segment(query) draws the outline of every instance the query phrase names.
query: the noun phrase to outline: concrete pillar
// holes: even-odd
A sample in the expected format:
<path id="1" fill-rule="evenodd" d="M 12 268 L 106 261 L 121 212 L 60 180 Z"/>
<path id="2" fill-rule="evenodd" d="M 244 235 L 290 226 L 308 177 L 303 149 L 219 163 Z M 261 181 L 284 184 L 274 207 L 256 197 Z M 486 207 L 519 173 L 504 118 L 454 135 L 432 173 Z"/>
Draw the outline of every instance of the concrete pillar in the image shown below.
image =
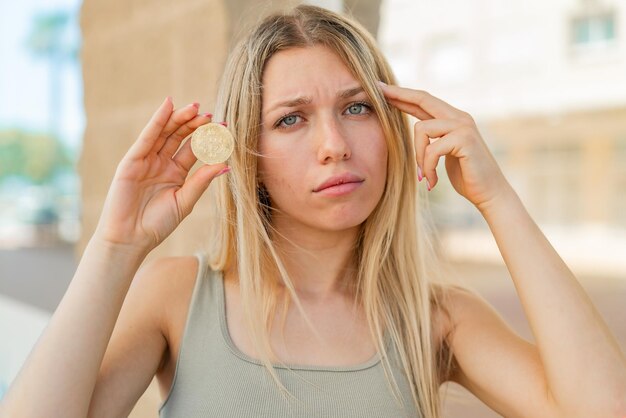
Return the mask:
<path id="1" fill-rule="evenodd" d="M 236 40 L 253 24 L 268 13 L 300 3 L 294 0 L 273 0 L 269 3 L 250 0 L 181 0 L 176 2 L 111 0 L 107 1 L 84 0 L 80 19 L 83 41 L 81 56 L 84 85 L 84 103 L 87 122 L 84 137 L 83 149 L 78 168 L 82 181 L 82 235 L 76 249 L 79 258 L 95 229 L 112 178 L 119 162 L 163 99 L 168 95 L 173 97 L 175 108 L 196 101 L 201 103 L 200 112 L 212 112 L 222 70 L 229 50 Z M 198 203 L 192 213 L 171 236 L 149 255 L 149 259 L 165 255 L 188 255 L 206 240 L 206 213 L 211 203 L 204 196 Z M 135 418 L 156 416 L 156 405 L 161 400 L 154 380 L 130 416 Z M 366 25 L 375 32 L 378 24 L 377 8 L 370 8 L 368 2 L 359 2 L 354 8 L 356 16 L 366 19 Z"/>
<path id="2" fill-rule="evenodd" d="M 368 31 L 376 37 L 378 32 L 380 13 L 380 7 L 383 0 L 344 0 L 344 11 L 349 13 L 368 29 Z"/>

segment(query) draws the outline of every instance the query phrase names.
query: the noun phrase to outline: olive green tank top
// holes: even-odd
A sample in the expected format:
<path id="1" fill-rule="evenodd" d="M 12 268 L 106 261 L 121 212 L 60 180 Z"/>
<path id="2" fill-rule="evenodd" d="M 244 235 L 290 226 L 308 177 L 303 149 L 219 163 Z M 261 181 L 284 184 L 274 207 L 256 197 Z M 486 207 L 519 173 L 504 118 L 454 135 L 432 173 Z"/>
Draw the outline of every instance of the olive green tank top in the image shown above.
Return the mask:
<path id="1" fill-rule="evenodd" d="M 339 367 L 335 366 L 287 365 L 275 364 L 275 370 L 282 383 L 297 400 L 282 393 L 262 363 L 240 351 L 231 340 L 226 322 L 224 286 L 222 272 L 211 270 L 203 253 L 196 253 L 199 265 L 171 389 L 159 409 L 159 418 L 250 417 L 278 418 L 283 417 L 335 417 L 340 418 L 360 417 L 420 417 L 413 404 L 408 381 L 391 360 L 393 373 L 400 390 L 404 406 L 400 405 L 394 398 L 384 373 L 380 353 L 361 365 Z"/>

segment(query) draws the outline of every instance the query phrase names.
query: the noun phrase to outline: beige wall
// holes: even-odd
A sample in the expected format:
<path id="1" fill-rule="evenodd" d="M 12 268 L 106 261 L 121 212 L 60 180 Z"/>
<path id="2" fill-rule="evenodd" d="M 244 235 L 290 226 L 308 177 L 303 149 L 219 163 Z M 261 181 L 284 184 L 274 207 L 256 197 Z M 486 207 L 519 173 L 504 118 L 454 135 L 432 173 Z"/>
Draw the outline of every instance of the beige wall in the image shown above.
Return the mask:
<path id="1" fill-rule="evenodd" d="M 82 235 L 76 251 L 80 255 L 96 226 L 109 185 L 118 163 L 156 108 L 167 95 L 172 96 L 176 108 L 195 101 L 201 102 L 200 111 L 212 112 L 219 79 L 230 47 L 250 23 L 271 11 L 298 3 L 291 0 L 274 0 L 267 2 L 248 0 L 184 0 L 173 3 L 168 1 L 85 0 L 81 12 L 81 24 L 83 43 L 81 59 L 84 82 L 84 102 L 87 121 L 79 170 L 82 181 Z M 210 203 L 202 198 L 192 213 L 166 241 L 150 254 L 149 259 L 157 256 L 189 254 L 206 240 L 203 214 Z M 345 5 L 375 33 L 378 23 L 378 6 L 381 1 L 353 1 Z M 156 416 L 156 406 L 161 400 L 154 381 L 131 415 L 136 418 Z"/>

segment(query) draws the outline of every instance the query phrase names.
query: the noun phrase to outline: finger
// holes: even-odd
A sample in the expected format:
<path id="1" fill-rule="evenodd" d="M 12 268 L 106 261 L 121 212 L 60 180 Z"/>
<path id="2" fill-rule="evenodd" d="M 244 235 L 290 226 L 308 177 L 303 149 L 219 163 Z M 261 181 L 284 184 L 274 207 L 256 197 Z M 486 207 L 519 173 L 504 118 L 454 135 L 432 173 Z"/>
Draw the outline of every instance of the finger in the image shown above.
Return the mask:
<path id="1" fill-rule="evenodd" d="M 432 95 L 425 91 L 406 88 L 393 85 L 387 85 L 383 83 L 379 83 L 385 97 L 406 103 L 419 106 L 422 110 L 436 118 L 457 118 L 463 116 L 465 113 L 442 100 Z"/>
<path id="2" fill-rule="evenodd" d="M 169 136 L 183 125 L 197 116 L 199 104 L 194 102 L 174 111 L 160 133 L 158 138 L 151 151 L 156 153 L 160 151 Z"/>
<path id="3" fill-rule="evenodd" d="M 226 164 L 220 163 L 221 164 L 207 165 L 201 167 L 187 179 L 181 188 L 175 192 L 177 202 L 184 219 L 190 213 L 199 199 L 206 190 L 214 178 L 227 172 L 226 169 L 231 169 Z"/>
<path id="4" fill-rule="evenodd" d="M 425 147 L 430 144 L 430 139 L 428 135 L 422 127 L 421 128 L 420 122 L 414 123 L 414 140 L 415 146 L 416 160 L 418 171 L 418 181 L 422 182 L 423 176 L 423 159 L 424 151 Z"/>
<path id="5" fill-rule="evenodd" d="M 172 112 L 173 106 L 172 99 L 168 96 L 155 112 L 148 123 L 143 129 L 137 139 L 132 145 L 128 151 L 127 156 L 132 159 L 137 158 L 144 158 L 150 151 L 158 139 L 160 134 L 167 122 Z"/>
<path id="6" fill-rule="evenodd" d="M 163 131 L 162 136 L 167 137 L 177 130 L 180 126 L 196 116 L 200 105 L 196 102 L 194 102 L 174 111 L 174 112 L 168 121 Z"/>
<path id="7" fill-rule="evenodd" d="M 186 137 L 199 127 L 211 121 L 212 115 L 208 113 L 204 113 L 206 114 L 198 115 L 181 126 L 167 138 L 162 147 L 157 153 L 170 157 L 176 152 L 184 138 Z"/>
<path id="8" fill-rule="evenodd" d="M 440 119 L 432 119 L 414 123 L 414 138 L 415 144 L 416 160 L 418 167 L 418 173 L 421 171 L 422 176 L 425 176 L 425 150 L 431 143 L 431 138 L 439 138 L 444 136 L 461 127 L 461 122 L 456 120 Z M 430 180 L 429 182 L 431 187 L 435 185 Z"/>
<path id="9" fill-rule="evenodd" d="M 416 117 L 420 120 L 426 120 L 433 119 L 434 117 L 422 109 L 417 105 L 409 103 L 394 99 L 389 99 L 388 97 L 387 102 L 402 111 Z"/>
<path id="10" fill-rule="evenodd" d="M 433 189 L 438 182 L 438 178 L 436 170 L 440 157 L 448 154 L 452 154 L 456 147 L 458 147 L 459 137 L 458 135 L 451 134 L 440 139 L 428 145 L 424 151 L 424 174 L 429 187 L 429 191 Z"/>
<path id="11" fill-rule="evenodd" d="M 191 170 L 191 169 L 196 162 L 197 158 L 194 154 L 191 148 L 191 143 L 190 138 L 188 138 L 172 158 L 177 164 L 187 171 Z"/>

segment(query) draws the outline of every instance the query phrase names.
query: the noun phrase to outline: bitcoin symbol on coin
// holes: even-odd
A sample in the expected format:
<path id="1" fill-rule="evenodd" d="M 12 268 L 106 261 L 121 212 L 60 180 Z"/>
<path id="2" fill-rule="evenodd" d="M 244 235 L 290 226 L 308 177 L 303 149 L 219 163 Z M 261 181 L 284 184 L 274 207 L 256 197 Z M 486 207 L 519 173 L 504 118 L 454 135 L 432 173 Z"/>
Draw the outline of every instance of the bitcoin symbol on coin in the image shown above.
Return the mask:
<path id="1" fill-rule="evenodd" d="M 226 161 L 230 156 L 234 148 L 234 138 L 228 129 L 220 124 L 214 123 L 210 123 L 201 126 L 196 129 L 192 135 L 191 140 L 191 149 L 195 156 L 201 161 L 207 164 L 214 164 Z"/>

